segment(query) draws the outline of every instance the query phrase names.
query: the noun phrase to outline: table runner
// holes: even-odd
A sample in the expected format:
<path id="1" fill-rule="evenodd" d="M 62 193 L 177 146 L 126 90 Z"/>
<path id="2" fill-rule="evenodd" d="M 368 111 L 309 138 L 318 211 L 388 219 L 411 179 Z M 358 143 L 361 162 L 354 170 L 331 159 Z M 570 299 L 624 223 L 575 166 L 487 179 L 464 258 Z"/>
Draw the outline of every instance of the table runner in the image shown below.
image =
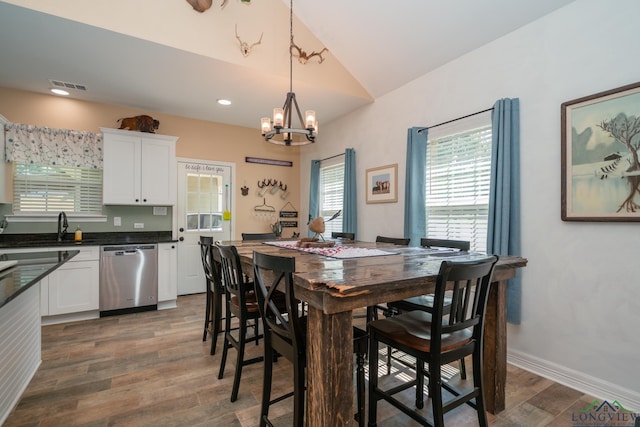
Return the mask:
<path id="1" fill-rule="evenodd" d="M 396 253 L 370 248 L 363 248 L 348 246 L 337 245 L 332 247 L 310 247 L 304 248 L 297 246 L 297 241 L 268 241 L 262 243 L 269 245 L 315 254 L 338 259 L 356 258 L 389 255 L 393 255 Z"/>

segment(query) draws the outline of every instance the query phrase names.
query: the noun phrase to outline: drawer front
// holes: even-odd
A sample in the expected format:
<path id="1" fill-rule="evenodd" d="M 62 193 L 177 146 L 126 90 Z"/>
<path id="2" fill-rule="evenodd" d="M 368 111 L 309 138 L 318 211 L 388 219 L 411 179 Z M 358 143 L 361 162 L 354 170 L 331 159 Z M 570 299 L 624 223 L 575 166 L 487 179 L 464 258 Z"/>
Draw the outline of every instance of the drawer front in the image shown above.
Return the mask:
<path id="1" fill-rule="evenodd" d="M 67 250 L 70 251 L 74 250 L 78 250 L 80 252 L 74 257 L 67 262 L 90 261 L 99 260 L 99 246 L 88 246 L 84 247 L 74 246 L 65 246 L 63 247 L 50 247 L 46 249 L 49 251 L 63 251 Z"/>

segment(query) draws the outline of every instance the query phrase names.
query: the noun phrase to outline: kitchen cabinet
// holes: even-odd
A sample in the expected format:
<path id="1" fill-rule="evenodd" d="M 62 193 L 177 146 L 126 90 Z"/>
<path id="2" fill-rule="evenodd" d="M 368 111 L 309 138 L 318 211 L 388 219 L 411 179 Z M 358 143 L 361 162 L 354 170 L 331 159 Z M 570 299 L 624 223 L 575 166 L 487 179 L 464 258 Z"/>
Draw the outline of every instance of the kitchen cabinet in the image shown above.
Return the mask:
<path id="1" fill-rule="evenodd" d="M 71 250 L 79 250 L 78 254 L 49 275 L 40 281 L 40 312 L 43 324 L 48 324 L 99 317 L 99 246 L 71 246 L 69 247 L 57 247 L 18 249 L 3 249 L 0 253 L 16 253 Z"/>
<path id="2" fill-rule="evenodd" d="M 176 243 L 158 243 L 158 309 L 172 308 L 176 306 L 177 292 L 177 247 Z"/>
<path id="3" fill-rule="evenodd" d="M 74 247 L 69 249 L 80 250 L 80 253 L 52 273 L 48 277 L 48 315 L 50 316 L 90 311 L 99 309 L 99 251 L 97 247 L 78 248 Z"/>
<path id="4" fill-rule="evenodd" d="M 103 152 L 104 165 L 103 170 L 103 203 L 121 205 L 147 205 L 151 206 L 164 205 L 175 205 L 177 194 L 177 167 L 175 155 L 175 146 L 177 137 L 105 128 L 101 128 L 104 143 Z"/>

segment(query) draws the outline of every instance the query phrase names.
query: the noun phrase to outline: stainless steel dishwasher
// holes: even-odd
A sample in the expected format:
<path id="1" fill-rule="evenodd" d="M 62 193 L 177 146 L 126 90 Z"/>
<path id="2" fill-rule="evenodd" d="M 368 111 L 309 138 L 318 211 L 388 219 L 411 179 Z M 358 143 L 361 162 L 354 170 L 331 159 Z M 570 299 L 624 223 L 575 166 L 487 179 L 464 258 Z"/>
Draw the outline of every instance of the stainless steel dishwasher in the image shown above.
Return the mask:
<path id="1" fill-rule="evenodd" d="M 153 309 L 157 308 L 158 278 L 157 244 L 142 244 L 140 245 L 110 245 L 101 247 L 100 256 L 100 315 L 115 314 L 131 311 L 142 311 L 142 309 Z"/>

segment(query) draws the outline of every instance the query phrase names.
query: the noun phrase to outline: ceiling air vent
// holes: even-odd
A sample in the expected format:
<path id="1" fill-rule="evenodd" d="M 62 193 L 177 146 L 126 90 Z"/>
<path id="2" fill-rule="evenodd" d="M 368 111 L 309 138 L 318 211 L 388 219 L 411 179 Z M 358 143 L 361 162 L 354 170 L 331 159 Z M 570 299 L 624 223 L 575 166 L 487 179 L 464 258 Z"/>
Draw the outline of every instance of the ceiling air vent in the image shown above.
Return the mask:
<path id="1" fill-rule="evenodd" d="M 81 84 L 72 83 L 55 80 L 50 79 L 49 81 L 53 87 L 56 87 L 70 89 L 74 89 L 78 90 L 85 91 L 87 90 L 86 86 Z"/>

